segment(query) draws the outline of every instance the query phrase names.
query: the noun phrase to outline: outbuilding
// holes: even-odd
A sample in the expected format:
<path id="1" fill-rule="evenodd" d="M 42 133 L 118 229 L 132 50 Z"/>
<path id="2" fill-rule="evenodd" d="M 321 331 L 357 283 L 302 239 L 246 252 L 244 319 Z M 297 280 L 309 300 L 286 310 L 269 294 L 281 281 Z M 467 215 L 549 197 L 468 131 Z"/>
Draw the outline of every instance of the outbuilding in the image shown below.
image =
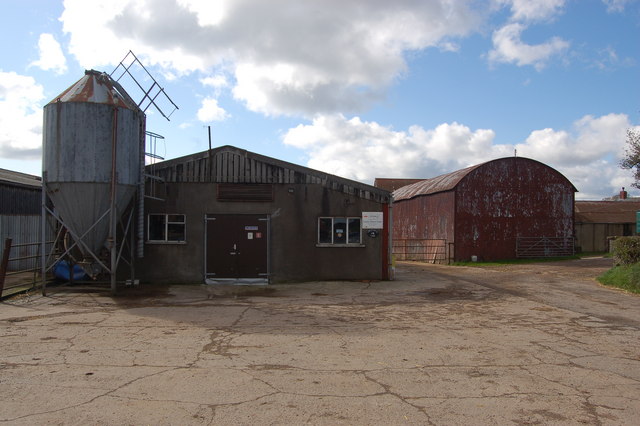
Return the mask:
<path id="1" fill-rule="evenodd" d="M 20 260 L 11 262 L 8 266 L 8 270 L 21 270 L 34 267 L 36 262 L 35 257 L 38 247 L 38 243 L 41 239 L 41 193 L 42 183 L 40 178 L 36 176 L 0 168 L 0 260 L 4 249 L 6 240 L 11 239 L 11 258 L 20 258 Z"/>
<path id="2" fill-rule="evenodd" d="M 390 268 L 389 219 L 390 192 L 368 185 L 229 146 L 218 148 L 147 166 L 146 173 L 153 177 L 146 183 L 144 257 L 136 263 L 137 275 L 144 280 L 182 282 L 232 283 L 273 283 L 316 280 L 388 280 Z"/>
<path id="3" fill-rule="evenodd" d="M 575 208 L 576 246 L 581 252 L 605 252 L 610 250 L 609 244 L 612 238 L 620 236 L 631 236 L 638 235 L 636 228 L 637 215 L 640 210 L 640 199 L 629 199 L 625 197 L 615 201 L 576 201 Z"/>
<path id="4" fill-rule="evenodd" d="M 439 262 L 474 260 L 493 260 L 526 257 L 560 256 L 574 254 L 574 194 L 576 190 L 572 183 L 556 170 L 538 161 L 520 157 L 509 157 L 494 160 L 406 186 L 394 191 L 393 228 L 394 253 L 398 259 L 415 259 Z"/>

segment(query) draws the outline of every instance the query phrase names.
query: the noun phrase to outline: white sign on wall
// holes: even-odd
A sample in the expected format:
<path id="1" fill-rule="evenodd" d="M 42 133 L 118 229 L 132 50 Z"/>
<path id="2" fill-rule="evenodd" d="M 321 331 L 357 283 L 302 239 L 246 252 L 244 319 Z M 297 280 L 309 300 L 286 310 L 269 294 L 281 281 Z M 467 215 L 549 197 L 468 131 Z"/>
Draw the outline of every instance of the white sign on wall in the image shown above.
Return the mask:
<path id="1" fill-rule="evenodd" d="M 383 212 L 362 212 L 362 229 L 383 229 L 384 221 Z"/>

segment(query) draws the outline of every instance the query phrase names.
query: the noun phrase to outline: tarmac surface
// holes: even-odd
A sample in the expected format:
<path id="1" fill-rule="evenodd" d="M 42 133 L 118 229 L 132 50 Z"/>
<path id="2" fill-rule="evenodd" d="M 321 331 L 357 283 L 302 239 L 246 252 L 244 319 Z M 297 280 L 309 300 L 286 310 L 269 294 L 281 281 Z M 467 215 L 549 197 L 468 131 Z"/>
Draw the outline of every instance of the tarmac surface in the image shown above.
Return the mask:
<path id="1" fill-rule="evenodd" d="M 0 425 L 98 425 L 102 424 L 161 425 L 309 424 L 326 425 L 578 424 L 599 425 L 638 424 L 640 417 L 640 296 L 600 286 L 594 278 L 612 265 L 610 259 L 596 259 L 484 268 L 401 263 L 394 282 L 329 282 L 243 287 L 187 285 L 126 287 L 114 298 L 106 288 L 74 287 L 50 287 L 48 298 L 34 294 L 5 300 L 0 306 Z"/>

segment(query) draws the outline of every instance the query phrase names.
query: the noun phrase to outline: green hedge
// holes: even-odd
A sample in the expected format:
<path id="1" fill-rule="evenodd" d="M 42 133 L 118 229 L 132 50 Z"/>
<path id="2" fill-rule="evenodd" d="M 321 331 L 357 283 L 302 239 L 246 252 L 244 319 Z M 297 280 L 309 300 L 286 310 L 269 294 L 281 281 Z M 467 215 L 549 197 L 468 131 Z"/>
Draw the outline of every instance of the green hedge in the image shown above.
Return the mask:
<path id="1" fill-rule="evenodd" d="M 632 236 L 634 237 L 619 237 L 612 241 L 614 260 L 616 264 L 623 265 L 632 265 L 640 262 L 640 237 Z"/>

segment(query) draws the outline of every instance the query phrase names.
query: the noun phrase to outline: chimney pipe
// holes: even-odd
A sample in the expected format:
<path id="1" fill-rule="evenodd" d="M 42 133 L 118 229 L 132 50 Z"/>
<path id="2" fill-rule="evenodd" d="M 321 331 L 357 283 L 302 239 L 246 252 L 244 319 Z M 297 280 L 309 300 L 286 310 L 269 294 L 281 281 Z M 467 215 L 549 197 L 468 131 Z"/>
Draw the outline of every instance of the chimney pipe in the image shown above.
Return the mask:
<path id="1" fill-rule="evenodd" d="M 627 199 L 627 192 L 623 186 L 622 189 L 620 192 L 619 196 L 620 200 L 624 200 Z"/>

